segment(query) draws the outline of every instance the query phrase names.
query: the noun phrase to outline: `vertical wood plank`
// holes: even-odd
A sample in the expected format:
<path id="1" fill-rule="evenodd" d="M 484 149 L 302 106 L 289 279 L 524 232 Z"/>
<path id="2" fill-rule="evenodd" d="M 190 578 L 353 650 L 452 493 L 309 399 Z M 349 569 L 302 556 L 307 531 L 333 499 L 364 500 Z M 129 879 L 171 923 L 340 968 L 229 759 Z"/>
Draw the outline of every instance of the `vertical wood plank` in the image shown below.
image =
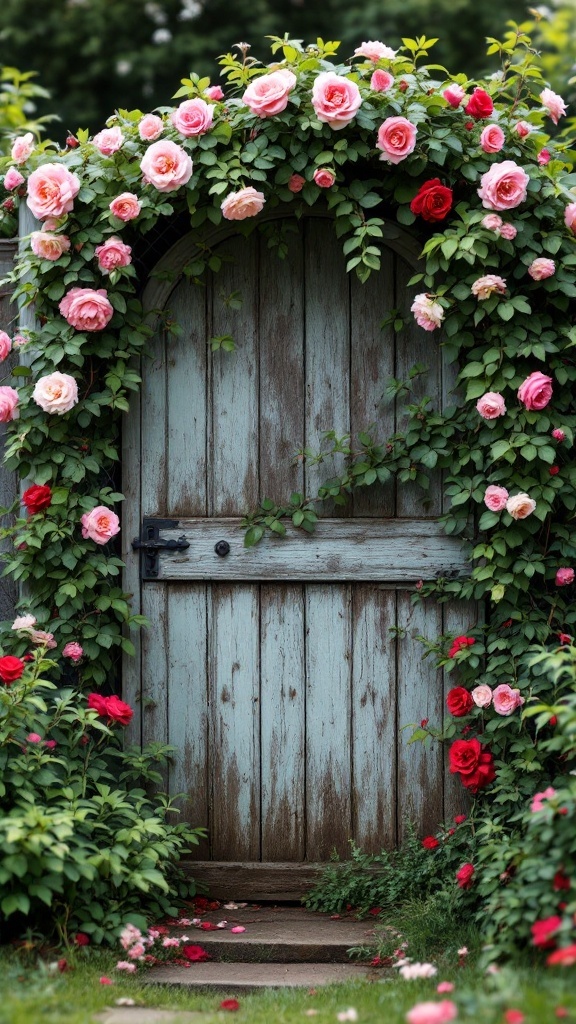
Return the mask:
<path id="1" fill-rule="evenodd" d="M 206 289 L 192 283 L 184 277 L 170 299 L 171 314 L 184 330 L 179 337 L 169 336 L 166 341 L 167 375 L 167 446 L 166 455 L 168 478 L 168 506 L 171 516 L 191 516 L 206 514 L 206 459 L 207 371 Z"/>
<path id="2" fill-rule="evenodd" d="M 357 434 L 362 431 L 370 431 L 370 425 L 375 424 L 374 435 L 384 441 L 395 432 L 395 414 L 393 402 L 384 403 L 383 396 L 387 381 L 395 372 L 394 350 L 395 346 L 395 334 L 391 326 L 382 331 L 380 324 L 385 314 L 394 307 L 394 264 L 396 258 L 392 251 L 384 249 L 382 255 L 381 272 L 372 274 L 364 285 L 353 275 L 350 280 L 351 297 L 350 312 L 351 352 L 351 411 L 350 418 L 353 441 L 357 447 Z M 370 516 L 391 517 L 394 513 L 394 484 L 392 480 L 384 486 L 378 483 L 355 492 L 352 499 L 352 508 L 354 516 Z"/>
<path id="3" fill-rule="evenodd" d="M 341 857 L 347 857 L 349 850 L 348 841 L 352 834 L 351 799 L 351 671 L 352 651 L 350 587 L 345 585 L 311 585 L 306 585 L 306 664 L 307 686 L 306 709 L 306 809 L 307 825 L 306 856 L 308 860 L 328 861 L 334 848 Z"/>
<path id="4" fill-rule="evenodd" d="M 142 744 L 155 742 L 165 744 L 169 742 L 168 721 L 169 693 L 169 647 L 171 638 L 166 585 L 143 585 L 142 590 L 142 601 L 143 613 L 150 620 L 151 628 L 143 631 L 142 640 Z M 164 790 L 168 788 L 168 768 L 162 770 Z"/>
<path id="5" fill-rule="evenodd" d="M 211 281 L 212 313 L 212 336 L 233 335 L 238 350 L 231 353 L 221 350 L 211 354 L 212 378 L 211 408 L 208 413 L 211 432 L 209 426 L 209 510 L 216 515 L 242 514 L 257 505 L 260 497 L 258 470 L 259 435 L 259 381 L 257 323 L 258 302 L 257 237 L 253 236 L 247 240 L 241 237 L 228 240 L 220 252 L 231 259 Z M 233 310 L 224 301 L 234 290 L 241 293 L 243 302 L 241 310 Z"/>
<path id="6" fill-rule="evenodd" d="M 397 670 L 398 674 L 398 830 L 400 839 L 404 836 L 406 818 L 415 823 L 419 833 L 433 831 L 443 817 L 443 785 L 442 752 L 439 744 L 408 743 L 412 730 L 402 728 L 411 723 L 419 724 L 426 717 L 432 722 L 441 722 L 443 701 L 442 686 L 442 674 L 435 669 L 432 659 L 423 659 L 424 646 L 415 639 L 419 634 L 433 639 L 441 633 L 441 608 L 432 601 L 411 605 L 409 591 L 397 591 L 397 623 L 406 633 L 398 642 Z"/>
<path id="7" fill-rule="evenodd" d="M 259 453 L 260 495 L 284 503 L 293 491 L 301 492 L 304 485 L 302 464 L 294 461 L 295 453 L 304 446 L 304 299 L 302 234 L 288 235 L 289 250 L 286 259 L 280 260 L 266 248 L 265 239 L 260 236 L 260 294 L 259 317 L 260 351 L 260 449 Z"/>
<path id="8" fill-rule="evenodd" d="M 261 585 L 261 752 L 262 774 L 262 861 L 303 861 L 305 854 L 305 722 L 304 599 L 302 586 Z"/>
<path id="9" fill-rule="evenodd" d="M 179 820 L 191 823 L 195 827 L 209 828 L 208 700 L 207 685 L 207 638 L 206 585 L 188 583 L 168 587 L 168 618 L 170 633 L 169 662 L 168 740 L 176 749 L 172 756 L 169 775 L 169 789 L 171 794 L 185 793 L 184 798 L 176 804 L 182 812 Z M 205 859 L 208 854 L 208 844 L 204 842 L 191 850 L 190 859 Z"/>
<path id="10" fill-rule="evenodd" d="M 389 631 L 396 624 L 396 592 L 392 589 L 383 590 L 374 584 L 366 585 L 358 584 L 353 587 L 352 741 L 352 759 L 353 837 L 366 853 L 377 853 L 383 848 L 393 848 L 396 843 L 396 642 Z"/>
<path id="11" fill-rule="evenodd" d="M 333 234 L 331 222 L 310 220 L 304 227 L 305 243 L 305 264 L 306 412 L 306 445 L 318 451 L 323 431 L 334 430 L 339 436 L 350 432 L 350 388 L 349 285 L 340 243 Z M 307 464 L 305 468 L 305 483 L 307 494 L 314 496 L 319 486 L 342 469 L 345 461 L 341 455 L 314 466 Z M 318 513 L 324 516 L 334 515 L 334 505 L 325 501 Z M 350 505 L 338 509 L 338 515 L 350 515 Z"/>
<path id="12" fill-rule="evenodd" d="M 260 819 L 259 604 L 259 587 L 255 585 L 213 585 L 211 615 L 209 619 L 209 654 L 208 658 L 212 779 L 211 845 L 213 860 L 260 860 Z"/>

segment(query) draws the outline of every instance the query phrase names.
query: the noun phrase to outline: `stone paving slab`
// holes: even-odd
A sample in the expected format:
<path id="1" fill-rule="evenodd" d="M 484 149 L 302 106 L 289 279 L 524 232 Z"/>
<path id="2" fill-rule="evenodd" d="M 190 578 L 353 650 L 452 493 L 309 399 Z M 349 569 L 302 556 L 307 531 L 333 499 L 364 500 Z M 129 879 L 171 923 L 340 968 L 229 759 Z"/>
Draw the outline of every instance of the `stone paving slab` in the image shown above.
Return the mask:
<path id="1" fill-rule="evenodd" d="M 94 1022 L 98 1024 L 203 1024 L 214 1021 L 214 1014 L 197 1011 L 186 1011 L 146 1008 L 139 1006 L 123 1007 L 110 1008 L 93 1018 Z"/>
<path id="2" fill-rule="evenodd" d="M 195 988 L 207 987 L 230 993 L 234 993 L 284 987 L 315 987 L 351 981 L 371 980 L 373 973 L 365 966 L 335 963 L 215 963 L 202 962 L 194 964 L 192 968 L 176 967 L 159 967 L 149 971 L 145 983 L 152 984 L 180 985 Z"/>

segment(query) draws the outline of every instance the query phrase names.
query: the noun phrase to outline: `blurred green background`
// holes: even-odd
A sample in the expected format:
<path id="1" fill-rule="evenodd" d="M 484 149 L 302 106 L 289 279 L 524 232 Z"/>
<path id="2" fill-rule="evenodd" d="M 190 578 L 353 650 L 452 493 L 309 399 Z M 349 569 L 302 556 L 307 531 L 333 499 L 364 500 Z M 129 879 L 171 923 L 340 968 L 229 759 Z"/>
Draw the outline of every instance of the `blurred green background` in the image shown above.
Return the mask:
<path id="1" fill-rule="evenodd" d="M 37 100 L 37 114 L 56 112 L 62 122 L 50 124 L 49 135 L 61 141 L 68 132 L 84 126 L 96 132 L 117 106 L 147 110 L 169 102 L 181 79 L 191 71 L 210 75 L 213 82 L 218 81 L 217 57 L 241 41 L 252 43 L 252 54 L 267 62 L 271 60 L 265 35 L 285 33 L 310 43 L 318 37 L 343 40 L 341 55 L 348 56 L 363 39 L 379 39 L 396 49 L 402 36 L 426 35 L 440 38 L 431 58 L 455 72 L 464 71 L 472 77 L 498 68 L 485 57 L 485 36 L 502 36 L 507 19 L 524 20 L 533 16 L 525 0 L 333 0 L 36 0 L 3 0 L 0 12 L 1 65 L 38 71 L 38 83 L 50 92 L 51 98 Z M 560 5 L 537 9 L 546 16 L 538 31 L 537 45 L 549 53 L 548 73 L 559 92 L 569 99 L 566 81 L 573 75 L 576 58 L 576 0 L 562 0 Z"/>

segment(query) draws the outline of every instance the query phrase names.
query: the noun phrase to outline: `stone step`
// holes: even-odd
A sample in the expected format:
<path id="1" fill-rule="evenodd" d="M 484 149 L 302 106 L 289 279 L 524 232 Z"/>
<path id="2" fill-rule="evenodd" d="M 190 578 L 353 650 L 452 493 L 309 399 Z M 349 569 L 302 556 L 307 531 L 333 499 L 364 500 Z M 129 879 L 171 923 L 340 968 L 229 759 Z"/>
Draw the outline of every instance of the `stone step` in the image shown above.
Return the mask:
<path id="1" fill-rule="evenodd" d="M 201 962 L 193 964 L 190 968 L 165 966 L 155 968 L 149 972 L 145 979 L 148 984 L 178 985 L 193 988 L 207 988 L 233 994 L 270 988 L 298 987 L 309 988 L 352 981 L 372 980 L 376 972 L 369 969 L 366 965 L 331 963 L 233 963 Z"/>

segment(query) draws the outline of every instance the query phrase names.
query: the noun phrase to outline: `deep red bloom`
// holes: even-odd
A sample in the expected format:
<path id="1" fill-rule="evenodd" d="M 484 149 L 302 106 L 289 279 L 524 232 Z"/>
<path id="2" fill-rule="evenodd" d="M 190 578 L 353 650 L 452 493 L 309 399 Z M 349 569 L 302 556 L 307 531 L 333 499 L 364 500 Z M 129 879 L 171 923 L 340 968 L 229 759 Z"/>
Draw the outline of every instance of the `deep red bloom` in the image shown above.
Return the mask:
<path id="1" fill-rule="evenodd" d="M 377 916 L 382 912 L 382 908 L 378 907 L 373 907 L 369 909 L 368 913 L 373 916 Z"/>
<path id="2" fill-rule="evenodd" d="M 558 891 L 569 890 L 571 887 L 571 880 L 561 869 L 555 873 L 553 880 L 553 887 L 554 891 Z"/>
<path id="3" fill-rule="evenodd" d="M 411 211 L 417 215 L 421 215 L 424 220 L 430 222 L 436 222 L 444 219 L 451 209 L 453 200 L 453 191 L 448 187 L 443 185 L 438 177 L 424 182 L 410 204 Z"/>
<path id="4" fill-rule="evenodd" d="M 486 91 L 480 88 L 475 88 L 464 110 L 466 114 L 476 119 L 486 118 L 492 114 L 494 108 L 493 101 Z"/>
<path id="5" fill-rule="evenodd" d="M 421 720 L 420 724 L 421 728 L 426 728 L 429 722 L 429 718 L 425 718 Z"/>
<path id="6" fill-rule="evenodd" d="M 481 745 L 477 738 L 469 740 L 456 740 L 452 745 L 449 751 L 450 773 L 459 773 L 463 785 L 475 794 L 480 789 L 492 782 L 496 776 L 492 754 Z"/>
<path id="7" fill-rule="evenodd" d="M 401 80 L 399 83 L 398 87 L 401 92 L 405 92 L 408 88 L 408 84 L 405 80 Z"/>
<path id="8" fill-rule="evenodd" d="M 204 921 L 199 925 L 200 929 L 205 930 L 218 930 L 216 925 L 210 922 L 206 921 Z"/>
<path id="9" fill-rule="evenodd" d="M 237 999 L 232 998 L 223 1000 L 220 1004 L 219 1009 L 229 1011 L 236 1011 L 240 1009 L 240 1004 Z"/>
<path id="10" fill-rule="evenodd" d="M 558 638 L 561 644 L 571 644 L 573 639 L 571 635 L 562 632 L 558 634 Z"/>
<path id="11" fill-rule="evenodd" d="M 4 683 L 9 684 L 19 679 L 23 674 L 25 667 L 24 662 L 19 658 L 9 655 L 0 657 L 0 678 Z"/>
<path id="12" fill-rule="evenodd" d="M 421 843 L 422 847 L 429 850 L 433 850 L 437 848 L 440 844 L 437 838 L 431 835 L 424 837 Z"/>
<path id="13" fill-rule="evenodd" d="M 559 949 L 552 953 L 547 958 L 546 963 L 549 965 L 557 965 L 570 966 L 576 964 L 576 944 L 572 944 L 572 945 Z"/>
<path id="14" fill-rule="evenodd" d="M 51 504 L 52 496 L 51 488 L 47 485 L 32 485 L 22 494 L 22 502 L 25 506 L 29 514 L 32 515 L 46 508 Z"/>
<path id="15" fill-rule="evenodd" d="M 57 967 L 59 973 L 64 973 L 70 969 L 68 962 L 66 958 L 62 958 L 57 961 Z"/>
<path id="16" fill-rule="evenodd" d="M 555 465 L 554 465 L 549 468 L 549 474 L 553 476 L 558 474 L 560 470 L 559 466 Z"/>
<path id="17" fill-rule="evenodd" d="M 557 931 L 563 920 L 557 916 L 551 916 L 551 917 L 534 922 L 531 927 L 533 945 L 545 949 L 549 949 L 554 947 L 555 943 L 551 936 Z"/>
<path id="18" fill-rule="evenodd" d="M 449 712 L 455 717 L 461 717 L 467 715 L 474 706 L 474 702 L 470 693 L 463 687 L 459 686 L 451 689 L 446 698 L 446 702 Z"/>
<path id="19" fill-rule="evenodd" d="M 77 138 L 74 135 L 70 134 L 66 138 L 66 145 L 70 148 L 77 148 L 80 144 Z"/>
<path id="20" fill-rule="evenodd" d="M 462 814 L 461 814 L 454 816 L 454 822 L 458 825 L 466 821 L 466 815 Z"/>
<path id="21" fill-rule="evenodd" d="M 74 937 L 74 943 L 78 946 L 86 946 L 90 944 L 90 939 L 88 935 L 79 931 Z"/>
<path id="22" fill-rule="evenodd" d="M 447 656 L 452 658 L 460 651 L 475 644 L 475 639 L 470 637 L 460 636 L 455 638 L 449 651 Z"/>
<path id="23" fill-rule="evenodd" d="M 467 862 L 460 867 L 456 873 L 457 882 L 459 887 L 463 889 L 468 889 L 472 886 L 475 869 L 472 863 Z"/>
<path id="24" fill-rule="evenodd" d="M 111 979 L 106 976 L 101 976 L 99 979 L 99 983 L 103 985 L 111 985 L 115 983 Z"/>
<path id="25" fill-rule="evenodd" d="M 198 945 L 188 945 L 181 947 L 181 951 L 186 960 L 193 962 L 201 962 L 209 960 L 210 956 L 204 948 Z"/>
<path id="26" fill-rule="evenodd" d="M 133 715 L 133 710 L 130 706 L 115 695 L 107 697 L 97 693 L 90 693 L 88 696 L 88 707 L 97 711 L 100 717 L 106 717 L 109 723 L 114 722 L 124 726 L 128 725 Z"/>

